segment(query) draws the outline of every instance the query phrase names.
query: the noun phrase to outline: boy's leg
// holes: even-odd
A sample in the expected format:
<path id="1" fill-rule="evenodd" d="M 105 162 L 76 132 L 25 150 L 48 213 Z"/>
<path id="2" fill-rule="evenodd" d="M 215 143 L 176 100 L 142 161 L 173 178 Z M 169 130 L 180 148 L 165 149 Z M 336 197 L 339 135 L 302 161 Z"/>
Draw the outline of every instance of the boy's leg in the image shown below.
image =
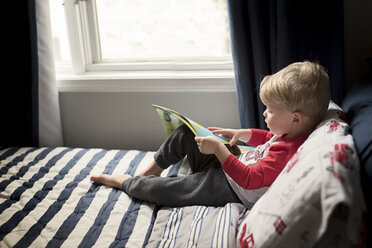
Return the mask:
<path id="1" fill-rule="evenodd" d="M 192 173 L 203 171 L 213 166 L 221 166 L 215 155 L 208 155 L 202 154 L 199 150 L 195 141 L 195 136 L 193 132 L 185 125 L 181 125 L 165 140 L 159 149 L 154 155 L 154 159 L 157 165 L 161 168 L 166 169 L 171 165 L 176 163 L 183 159 L 187 156 Z"/>
<path id="2" fill-rule="evenodd" d="M 241 202 L 230 186 L 224 174 L 223 170 L 219 167 L 214 167 L 182 177 L 167 178 L 152 176 L 141 176 L 130 178 L 124 181 L 122 185 L 122 190 L 131 196 L 143 201 L 154 203 L 162 206 L 179 207 L 195 205 L 216 206 L 222 206 L 230 202 Z"/>
<path id="3" fill-rule="evenodd" d="M 154 160 L 152 160 L 148 167 L 138 173 L 135 174 L 135 176 L 146 176 L 151 175 L 160 176 L 161 174 L 164 169 L 158 165 L 156 161 Z"/>
<path id="4" fill-rule="evenodd" d="M 98 175 L 92 175 L 90 178 L 90 180 L 94 183 L 99 185 L 103 185 L 108 186 L 113 188 L 122 189 L 122 185 L 124 181 L 130 178 L 132 178 L 132 176 L 128 174 L 114 175 L 105 174 L 102 174 Z"/>
<path id="5" fill-rule="evenodd" d="M 178 207 L 194 205 L 221 206 L 229 202 L 240 202 L 239 198 L 231 188 L 227 180 L 219 162 L 214 155 L 205 155 L 200 152 L 194 139 L 195 135 L 185 125 L 178 128 L 163 144 L 154 157 L 159 166 L 164 169 L 182 159 L 187 155 L 192 173 L 184 177 L 167 178 L 152 176 L 139 176 L 123 180 L 120 176 L 111 176 L 106 175 L 94 176 L 90 179 L 96 183 L 111 186 L 110 182 L 116 185 L 111 187 L 117 187 L 117 181 L 122 181 L 122 190 L 129 195 L 141 200 L 158 204 L 158 205 Z"/>

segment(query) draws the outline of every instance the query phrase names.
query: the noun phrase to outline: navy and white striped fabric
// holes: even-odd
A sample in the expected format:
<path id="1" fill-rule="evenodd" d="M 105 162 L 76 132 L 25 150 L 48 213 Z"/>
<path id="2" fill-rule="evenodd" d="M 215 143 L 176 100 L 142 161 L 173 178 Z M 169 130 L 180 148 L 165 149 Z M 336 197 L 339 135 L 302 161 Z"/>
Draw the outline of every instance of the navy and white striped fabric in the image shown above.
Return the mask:
<path id="1" fill-rule="evenodd" d="M 90 175 L 103 173 L 108 174 L 120 174 L 124 173 L 133 174 L 138 170 L 148 165 L 153 157 L 153 152 L 114 150 L 69 148 L 62 147 L 58 148 L 8 148 L 0 151 L 0 247 L 129 247 L 141 247 L 147 245 L 156 215 L 155 205 L 136 201 L 130 198 L 122 191 L 103 186 L 94 185 L 90 181 Z M 165 173 L 177 175 L 179 169 L 175 166 Z"/>
<path id="2" fill-rule="evenodd" d="M 234 203 L 230 203 L 222 207 L 217 207 L 193 206 L 181 208 L 163 208 L 159 210 L 153 230 L 150 239 L 148 243 L 148 247 L 168 247 L 186 247 L 190 248 L 199 247 L 211 247 L 215 248 L 222 247 L 236 247 L 236 232 L 240 218 L 243 213 L 244 209 L 242 204 Z"/>

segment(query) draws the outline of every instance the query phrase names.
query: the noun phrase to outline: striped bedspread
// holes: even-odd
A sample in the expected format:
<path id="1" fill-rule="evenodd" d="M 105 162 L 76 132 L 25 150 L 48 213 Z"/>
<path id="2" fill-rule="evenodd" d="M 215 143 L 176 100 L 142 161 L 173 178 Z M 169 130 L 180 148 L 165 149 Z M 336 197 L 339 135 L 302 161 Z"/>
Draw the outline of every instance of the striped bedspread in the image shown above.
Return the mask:
<path id="1" fill-rule="evenodd" d="M 130 198 L 122 191 L 92 184 L 89 179 L 90 175 L 102 173 L 113 174 L 128 173 L 133 175 L 136 171 L 149 163 L 153 156 L 153 152 L 92 149 L 50 148 L 10 148 L 0 151 L 0 247 L 124 247 L 141 247 L 145 245 L 149 238 L 155 218 L 156 207 L 152 204 L 142 203 Z M 173 167 L 167 174 L 177 174 L 177 168 Z"/>
<path id="2" fill-rule="evenodd" d="M 100 247 L 187 247 L 192 246 L 207 247 L 233 247 L 235 232 L 239 214 L 242 210 L 241 206 L 230 204 L 220 208 L 194 206 L 183 208 L 160 208 L 152 204 L 141 202 L 131 198 L 121 191 L 104 186 L 98 186 L 91 183 L 89 177 L 94 174 L 118 174 L 125 173 L 134 175 L 136 171 L 141 170 L 146 167 L 153 157 L 153 152 L 125 150 L 86 149 L 61 147 L 55 148 L 15 148 L 0 149 L 0 247 Z M 180 163 L 164 171 L 162 176 L 184 175 L 188 173 L 188 168 Z"/>
<path id="3" fill-rule="evenodd" d="M 224 247 L 237 247 L 236 238 L 236 232 L 238 228 L 239 222 L 244 212 L 243 205 L 235 203 L 230 203 L 222 207 L 218 207 L 194 206 L 179 208 L 163 208 L 159 210 L 151 237 L 148 243 L 148 247 L 157 247 L 161 248 L 166 247 L 211 247 L 215 248 Z"/>

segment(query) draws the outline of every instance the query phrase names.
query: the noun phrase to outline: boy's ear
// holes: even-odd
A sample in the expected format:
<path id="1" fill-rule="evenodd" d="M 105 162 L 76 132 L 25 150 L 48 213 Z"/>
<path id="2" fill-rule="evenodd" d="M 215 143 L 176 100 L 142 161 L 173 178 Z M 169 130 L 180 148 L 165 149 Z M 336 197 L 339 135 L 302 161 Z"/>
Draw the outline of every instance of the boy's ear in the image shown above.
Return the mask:
<path id="1" fill-rule="evenodd" d="M 302 121 L 303 116 L 301 112 L 297 111 L 296 111 L 294 112 L 293 113 L 293 124 L 297 125 L 301 123 Z"/>

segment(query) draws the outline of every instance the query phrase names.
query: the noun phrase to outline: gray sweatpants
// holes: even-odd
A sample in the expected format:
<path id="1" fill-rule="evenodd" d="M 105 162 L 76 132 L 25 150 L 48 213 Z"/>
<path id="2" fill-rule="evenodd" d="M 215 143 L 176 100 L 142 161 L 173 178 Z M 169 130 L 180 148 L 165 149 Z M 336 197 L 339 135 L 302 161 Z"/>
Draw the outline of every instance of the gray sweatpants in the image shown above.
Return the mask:
<path id="1" fill-rule="evenodd" d="M 173 132 L 164 142 L 154 156 L 155 160 L 159 166 L 165 169 L 185 158 L 186 154 L 190 165 L 191 173 L 183 177 L 171 177 L 173 178 L 150 176 L 136 176 L 123 182 L 122 188 L 127 194 L 140 200 L 157 204 L 162 206 L 179 207 L 194 205 L 217 206 L 222 206 L 230 202 L 241 202 L 230 186 L 225 176 L 220 163 L 215 155 L 207 155 L 200 153 L 198 148 L 194 139 L 195 136 L 187 126 L 182 125 Z"/>

